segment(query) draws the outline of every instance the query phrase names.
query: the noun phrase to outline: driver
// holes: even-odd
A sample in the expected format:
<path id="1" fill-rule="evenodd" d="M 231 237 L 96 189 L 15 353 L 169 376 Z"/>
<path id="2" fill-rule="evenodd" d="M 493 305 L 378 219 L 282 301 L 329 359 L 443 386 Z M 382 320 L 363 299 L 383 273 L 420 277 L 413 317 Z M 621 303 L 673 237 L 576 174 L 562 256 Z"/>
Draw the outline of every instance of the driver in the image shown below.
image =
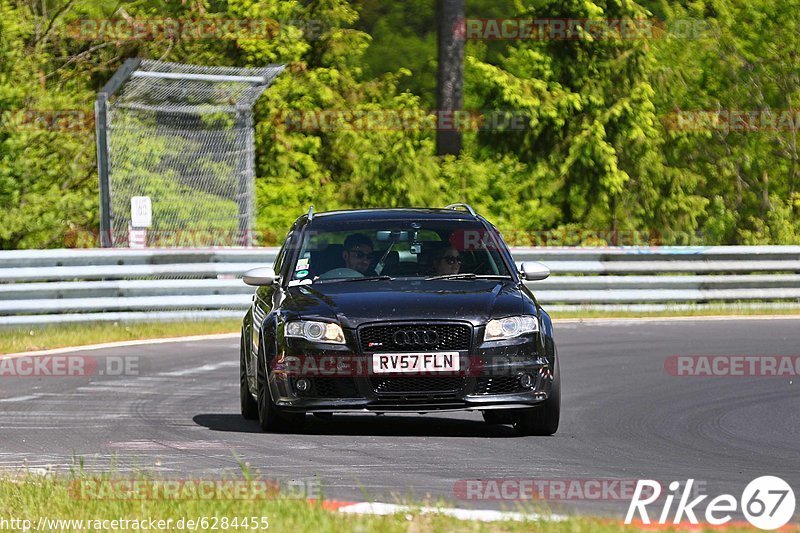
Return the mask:
<path id="1" fill-rule="evenodd" d="M 366 276 L 374 276 L 376 275 L 370 268 L 371 256 L 373 249 L 372 243 L 369 237 L 362 233 L 356 233 L 348 236 L 344 242 L 342 256 L 346 267 L 357 271 Z"/>

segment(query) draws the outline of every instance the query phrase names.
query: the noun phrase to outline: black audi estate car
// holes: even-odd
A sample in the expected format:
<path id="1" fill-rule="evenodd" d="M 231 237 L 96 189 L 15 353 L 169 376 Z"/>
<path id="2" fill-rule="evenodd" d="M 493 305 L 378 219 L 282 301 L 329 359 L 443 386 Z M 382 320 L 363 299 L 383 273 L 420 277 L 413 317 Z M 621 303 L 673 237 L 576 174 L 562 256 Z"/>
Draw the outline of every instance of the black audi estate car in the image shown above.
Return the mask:
<path id="1" fill-rule="evenodd" d="M 257 420 L 264 431 L 289 431 L 299 428 L 308 412 L 326 419 L 338 412 L 369 413 L 480 411 L 487 423 L 512 424 L 520 435 L 551 435 L 557 431 L 560 415 L 560 372 L 551 319 L 523 282 L 547 278 L 550 269 L 537 262 L 523 262 L 519 271 L 498 230 L 466 204 L 456 204 L 439 209 L 368 209 L 314 213 L 313 208 L 294 222 L 272 266 L 248 270 L 243 281 L 257 288 L 243 322 L 240 353 L 241 415 Z"/>

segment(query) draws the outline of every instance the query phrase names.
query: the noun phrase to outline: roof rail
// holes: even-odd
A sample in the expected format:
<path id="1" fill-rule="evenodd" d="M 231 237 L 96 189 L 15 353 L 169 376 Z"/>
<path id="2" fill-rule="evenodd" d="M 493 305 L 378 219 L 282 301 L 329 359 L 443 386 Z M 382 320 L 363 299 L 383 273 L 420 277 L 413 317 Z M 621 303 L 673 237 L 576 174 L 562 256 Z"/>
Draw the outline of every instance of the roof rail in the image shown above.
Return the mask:
<path id="1" fill-rule="evenodd" d="M 465 209 L 468 213 L 474 216 L 477 216 L 477 214 L 473 208 L 468 204 L 464 203 L 455 203 L 453 204 L 448 205 L 443 209 L 454 209 L 461 208 Z"/>
<path id="2" fill-rule="evenodd" d="M 314 216 L 314 206 L 310 204 L 307 216 L 308 221 L 312 221 Z"/>

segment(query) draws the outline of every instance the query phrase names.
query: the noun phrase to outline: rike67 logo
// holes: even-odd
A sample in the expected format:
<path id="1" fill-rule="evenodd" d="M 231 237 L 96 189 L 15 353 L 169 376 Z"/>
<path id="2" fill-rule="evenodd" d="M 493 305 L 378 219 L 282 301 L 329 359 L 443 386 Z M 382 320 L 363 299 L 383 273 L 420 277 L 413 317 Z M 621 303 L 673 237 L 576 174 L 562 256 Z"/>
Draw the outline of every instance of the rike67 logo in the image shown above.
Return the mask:
<path id="1" fill-rule="evenodd" d="M 704 517 L 707 524 L 717 526 L 729 523 L 732 519 L 732 514 L 740 510 L 750 524 L 762 530 L 775 530 L 787 524 L 793 517 L 796 504 L 795 494 L 787 482 L 777 476 L 762 476 L 751 481 L 745 488 L 739 500 L 729 494 L 722 494 L 708 501 L 705 507 Z M 681 492 L 681 484 L 677 481 L 671 482 L 660 513 L 656 523 L 663 525 L 668 523 L 681 524 L 684 519 L 694 526 L 699 524 L 695 508 L 702 504 L 709 495 L 700 495 L 690 501 L 694 479 L 688 479 Z M 625 519 L 625 524 L 630 524 L 638 517 L 644 525 L 651 523 L 647 507 L 657 501 L 662 495 L 661 485 L 655 480 L 639 480 Z M 672 507 L 677 496 L 678 501 L 673 514 Z"/>

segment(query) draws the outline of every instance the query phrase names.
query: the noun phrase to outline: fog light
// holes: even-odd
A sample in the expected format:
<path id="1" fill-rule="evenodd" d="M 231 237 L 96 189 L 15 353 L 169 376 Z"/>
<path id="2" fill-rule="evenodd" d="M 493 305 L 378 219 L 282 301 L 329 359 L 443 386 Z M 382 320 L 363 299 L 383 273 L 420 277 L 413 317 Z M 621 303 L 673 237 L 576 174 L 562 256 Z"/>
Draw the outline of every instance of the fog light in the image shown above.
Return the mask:
<path id="1" fill-rule="evenodd" d="M 305 392 L 309 390 L 311 386 L 310 382 L 307 378 L 301 378 L 296 381 L 296 389 L 300 392 Z"/>
<path id="2" fill-rule="evenodd" d="M 522 387 L 525 388 L 529 389 L 533 387 L 534 381 L 534 377 L 529 374 L 522 374 L 519 378 L 519 382 Z"/>

